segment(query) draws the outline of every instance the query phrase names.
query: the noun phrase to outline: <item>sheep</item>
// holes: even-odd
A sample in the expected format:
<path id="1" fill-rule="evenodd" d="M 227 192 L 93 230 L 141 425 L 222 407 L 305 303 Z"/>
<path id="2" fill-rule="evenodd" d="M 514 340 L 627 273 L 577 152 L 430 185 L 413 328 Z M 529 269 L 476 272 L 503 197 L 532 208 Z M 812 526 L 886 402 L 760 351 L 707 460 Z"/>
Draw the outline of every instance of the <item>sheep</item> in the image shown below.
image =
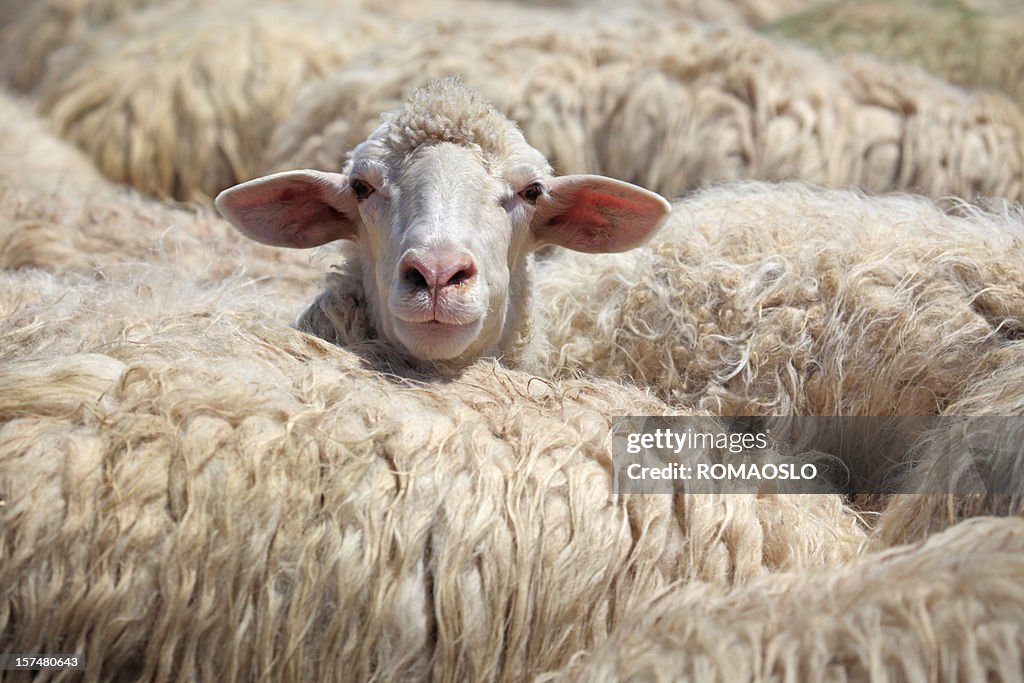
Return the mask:
<path id="1" fill-rule="evenodd" d="M 608 450 L 610 415 L 674 413 L 647 392 L 596 379 L 543 380 L 482 359 L 448 382 L 421 374 L 379 341 L 342 349 L 298 333 L 277 316 L 273 290 L 254 290 L 238 276 L 203 286 L 159 260 L 90 280 L 33 269 L 0 271 L 0 528 L 5 557 L 0 569 L 0 650 L 81 653 L 89 663 L 84 680 L 313 680 L 418 678 L 519 680 L 566 665 L 577 651 L 598 646 L 631 609 L 676 584 L 699 582 L 726 590 L 773 571 L 839 566 L 866 542 L 863 522 L 837 495 L 787 496 L 720 495 L 612 496 Z"/>
<path id="2" fill-rule="evenodd" d="M 104 277 L 130 264 L 158 260 L 173 263 L 181 278 L 211 283 L 233 274 L 246 274 L 253 288 L 274 288 L 276 305 L 290 315 L 316 293 L 322 265 L 308 255 L 263 246 L 245 238 L 209 211 L 168 206 L 112 184 L 101 176 L 86 156 L 68 143 L 58 139 L 25 103 L 0 92 L 0 269 L 35 268 L 91 279 Z"/>
<path id="3" fill-rule="evenodd" d="M 218 207 L 240 230 L 259 241 L 286 246 L 312 246 L 335 238 L 356 242 L 343 250 L 353 257 L 329 276 L 325 292 L 300 316 L 297 327 L 338 344 L 378 335 L 420 360 L 453 360 L 457 368 L 481 355 L 495 355 L 550 378 L 580 373 L 631 380 L 654 389 L 674 406 L 693 406 L 721 415 L 939 415 L 1000 363 L 1024 357 L 1019 328 L 1024 317 L 1024 264 L 1020 256 L 1024 232 L 1019 207 L 990 213 L 960 203 L 946 213 L 926 200 L 907 196 L 872 198 L 853 192 L 751 182 L 712 189 L 677 203 L 663 230 L 656 234 L 664 207 L 635 188 L 614 190 L 622 200 L 620 232 L 631 242 L 655 234 L 642 250 L 606 256 L 567 252 L 539 261 L 531 274 L 514 244 L 500 243 L 497 261 L 480 255 L 479 245 L 460 232 L 461 224 L 490 225 L 490 218 L 466 218 L 465 202 L 490 207 L 501 201 L 479 191 L 488 176 L 468 166 L 419 165 L 447 141 L 469 137 L 453 133 L 468 118 L 516 150 L 530 150 L 532 171 L 502 191 L 511 196 L 547 173 L 542 160 L 510 122 L 459 83 L 448 79 L 419 92 L 355 150 L 342 175 L 313 171 L 283 172 L 243 184 L 218 196 Z M 832 453 L 847 462 L 854 485 L 887 491 L 908 464 L 919 434 L 917 422 L 903 421 L 899 439 L 858 437 L 856 446 Z M 425 302 L 434 317 L 472 305 L 505 313 L 494 326 L 485 320 L 457 341 L 403 331 L 409 300 Z M 462 288 L 479 276 L 485 289 L 497 269 L 502 297 L 486 306 L 455 289 L 454 304 L 443 299 L 450 270 Z M 422 213 L 452 265 L 422 267 Z M 441 176 L 445 210 L 402 202 L 403 197 L 433 198 Z M 578 175 L 544 180 L 554 204 L 566 205 L 558 182 L 577 183 Z M 475 142 L 483 149 L 484 167 L 506 168 L 508 151 L 493 160 L 493 143 Z M 946 491 L 920 481 L 901 490 L 912 492 Z M 485 234 L 516 234 L 516 228 L 487 229 Z M 381 204 L 359 204 L 379 191 Z M 508 225 L 504 213 L 494 209 L 497 225 Z M 539 215 L 546 221 L 546 204 L 538 197 Z M 999 509 L 983 503 L 972 514 Z"/>
<path id="4" fill-rule="evenodd" d="M 543 348 L 526 362 L 531 369 L 551 378 L 579 371 L 605 377 L 626 377 L 655 388 L 664 400 L 727 415 L 934 415 L 940 413 L 976 379 L 981 379 L 1005 357 L 1019 358 L 1020 321 L 1024 318 L 1024 264 L 1020 256 L 1024 231 L 1019 207 L 986 210 L 959 203 L 946 212 L 925 199 L 908 196 L 870 197 L 854 191 L 827 190 L 804 185 L 747 182 L 713 188 L 678 201 L 664 228 L 656 232 L 661 216 L 637 214 L 638 224 L 624 234 L 655 234 L 640 251 L 600 256 L 566 251 L 536 263 L 532 273 L 515 273 L 508 287 L 511 309 L 528 308 L 531 297 L 544 304 L 512 317 L 536 328 L 527 332 Z M 363 244 L 343 249 L 348 261 L 329 277 L 325 292 L 300 318 L 299 327 L 344 344 L 346 326 L 371 331 L 428 360 L 435 351 L 405 342 L 382 321 L 387 292 L 378 281 L 405 274 L 394 256 L 376 276 L 375 254 Z M 279 210 L 265 184 L 292 182 L 288 172 L 227 190 L 218 201 L 223 212 L 245 233 L 268 242 L 267 232 L 325 209 L 288 204 Z M 428 118 L 416 108 L 444 107 L 443 112 L 480 106 L 462 89 L 450 94 L 446 82 L 413 96 L 411 110 L 399 110 L 352 155 L 346 173 L 381 152 L 389 128 L 414 126 L 395 117 Z M 496 350 L 514 364 L 518 346 L 503 344 Z M 471 355 L 490 352 L 487 343 L 464 347 Z M 332 201 L 332 209 L 354 213 L 344 198 Z M 254 215 L 247 221 L 230 205 L 237 202 Z M 337 175 L 329 181 L 349 193 L 356 192 Z M 414 214 L 405 213 L 402 220 L 415 224 Z M 504 120 L 491 110 L 486 120 Z M 303 193 L 289 188 L 287 200 Z"/>
<path id="5" fill-rule="evenodd" d="M 867 0 L 823 4 L 783 18 L 764 28 L 768 33 L 793 39 L 832 53 L 869 52 L 891 59 L 915 63 L 959 85 L 970 88 L 989 88 L 1003 91 L 1019 105 L 1024 105 L 1024 54 L 1019 37 L 1024 29 L 1024 15 L 1018 2 L 988 3 L 972 0 L 958 0 L 947 3 L 923 2 L 896 2 L 892 0 Z"/>
<path id="6" fill-rule="evenodd" d="M 369 118 L 397 103 L 406 91 L 430 78 L 461 70 L 526 127 L 529 136 L 565 173 L 600 172 L 670 195 L 718 179 L 750 176 L 862 185 L 874 189 L 906 187 L 934 194 L 1021 196 L 1020 109 L 996 96 L 967 96 L 930 80 L 896 85 L 877 65 L 833 67 L 812 54 L 765 41 L 740 28 L 716 29 L 620 8 L 609 17 L 549 8 L 527 12 L 502 2 L 478 6 L 450 0 L 430 12 L 401 1 L 368 10 L 352 0 L 246 3 L 244 13 L 233 3 L 198 8 L 187 0 L 155 0 L 143 10 L 129 13 L 132 0 L 92 0 L 80 4 L 99 27 L 90 33 L 71 31 L 70 44 L 53 54 L 38 95 L 62 134 L 86 149 L 108 176 L 160 197 L 204 201 L 234 183 L 275 168 L 323 165 L 370 132 Z M 317 77 L 377 44 L 340 84 L 321 84 Z M 344 138 L 311 156 L 309 131 L 321 132 L 339 115 L 345 122 L 329 137 Z M 48 35 L 47 22 L 33 14 L 19 22 L 22 36 Z M 273 154 L 264 159 L 267 139 L 283 123 Z M 304 108 L 294 123 L 286 123 L 296 100 Z M 649 122 L 650 111 L 673 111 L 677 114 Z M 637 140 L 637 131 L 653 126 L 651 135 Z M 773 64 L 757 64 L 766 53 L 775 57 Z M 910 100 L 889 91 L 902 86 Z M 675 18 L 689 12 L 673 5 Z M 68 8 L 57 16 L 80 16 Z M 33 52 L 14 47 L 26 59 Z M 58 9 L 68 0 L 50 0 Z M 302 82 L 311 90 L 298 96 Z M 717 145 L 691 142 L 714 139 Z"/>
<path id="7" fill-rule="evenodd" d="M 617 628 L 606 645 L 582 654 L 569 666 L 552 675 L 539 677 L 539 681 L 648 680 L 717 680 L 740 681 L 821 680 L 870 681 L 1020 680 L 1024 675 L 1024 633 L 1020 628 L 1024 613 L 1024 521 L 987 519 L 962 524 L 919 545 L 867 555 L 833 572 L 767 576 L 723 597 L 696 585 L 674 589 L 635 612 Z"/>
<path id="8" fill-rule="evenodd" d="M 881 63 L 863 55 L 832 62 L 810 51 L 759 36 L 742 27 L 713 26 L 659 17 L 655 19 L 591 17 L 569 26 L 542 23 L 521 29 L 511 26 L 482 40 L 472 20 L 426 29 L 416 38 L 384 44 L 301 91 L 293 114 L 273 132 L 264 171 L 334 165 L 375 127 L 378 112 L 395 108 L 410 91 L 432 79 L 457 72 L 523 127 L 527 137 L 563 173 L 601 173 L 645 187 L 669 197 L 720 181 L 751 177 L 772 180 L 796 179 L 833 186 L 855 186 L 875 192 L 904 189 L 935 196 L 1024 198 L 1024 115 L 1017 105 L 997 93 L 967 93 L 913 68 Z"/>
<path id="9" fill-rule="evenodd" d="M 85 38 L 90 33 L 125 15 L 144 8 L 166 3 L 171 0 L 42 0 L 35 2 L 8 0 L 3 4 L 11 6 L 9 20 L 0 23 L 0 73 L 3 81 L 22 92 L 32 91 L 45 76 L 50 58 L 62 48 Z"/>
<path id="10" fill-rule="evenodd" d="M 57 139 L 47 125 L 34 114 L 28 101 L 0 90 L 0 178 L 5 194 L 12 193 L 53 195 L 68 191 L 68 185 L 80 190 L 81 196 L 90 194 L 107 185 L 89 159 L 83 154 L 66 143 Z"/>
<path id="11" fill-rule="evenodd" d="M 1020 415 L 1023 399 L 1020 369 L 1024 355 L 1024 216 L 1019 206 L 974 207 L 955 202 L 946 212 L 924 199 L 905 196 L 869 197 L 853 192 L 757 183 L 712 188 L 675 204 L 672 219 L 640 253 L 582 259 L 569 252 L 539 263 L 534 274 L 534 297 L 546 305 L 538 308 L 534 329 L 543 331 L 550 350 L 537 356 L 548 361 L 534 371 L 554 377 L 581 371 L 605 377 L 627 377 L 652 388 L 672 405 L 694 406 L 723 415 L 791 415 L 942 416 L 919 434 L 920 421 L 901 420 L 902 439 L 865 435 L 839 453 L 856 479 L 875 487 L 861 490 L 917 493 L 884 501 L 876 541 L 882 545 L 913 541 L 976 514 L 1023 514 L 1020 441 L 1014 430 L 968 421 L 966 443 L 982 444 L 988 458 L 978 463 L 978 450 L 948 439 L 949 419 L 972 415 Z M 987 490 L 983 478 L 999 477 L 1000 491 Z"/>
<path id="12" fill-rule="evenodd" d="M 658 596 L 687 587 L 720 595 L 735 589 L 735 617 L 751 596 L 742 587 L 771 572 L 810 572 L 843 566 L 866 547 L 865 523 L 838 495 L 790 496 L 738 495 L 614 496 L 608 451 L 611 414 L 699 414 L 617 381 L 552 376 L 546 380 L 481 358 L 447 380 L 426 374 L 381 341 L 364 338 L 341 349 L 289 328 L 283 321 L 296 292 L 274 274 L 273 249 L 231 241 L 231 228 L 200 210 L 182 211 L 117 188 L 97 176 L 76 152 L 52 139 L 24 107 L 0 97 L 0 111 L 15 127 L 0 126 L 0 239 L 19 239 L 33 257 L 27 262 L 3 261 L 0 281 L 0 525 L 5 561 L 1 564 L 0 651 L 81 651 L 89 663 L 84 680 L 253 680 L 424 677 L 517 680 L 568 666 L 575 656 L 611 645 Z M 981 308 L 1009 337 L 1013 279 L 1002 290 L 976 292 Z M 1007 246 L 1006 229 L 984 214 L 963 220 L 991 243 Z M 169 227 L 183 235 L 184 255 L 153 251 L 153 233 Z M 976 605 L 1013 612 L 1019 599 L 985 594 Z M 234 267 L 245 257 L 261 270 L 260 287 Z M 197 255 L 209 234 L 217 234 L 204 267 Z M 41 243 L 78 241 L 85 253 Z M 984 546 L 994 576 L 1003 559 Z M 950 559 L 967 557 L 950 536 Z M 868 560 L 838 577 L 863 575 Z M 1000 362 L 1013 362 L 1007 346 Z"/>
<path id="13" fill-rule="evenodd" d="M 551 376 L 582 369 L 597 375 L 634 378 L 674 404 L 690 405 L 725 415 L 936 415 L 954 408 L 973 385 L 1005 365 L 1020 362 L 1024 295 L 1024 216 L 1019 206 L 976 207 L 954 202 L 946 211 L 924 198 L 902 195 L 870 197 L 859 192 L 750 181 L 712 188 L 676 202 L 671 219 L 641 252 L 584 259 L 568 252 L 538 263 L 534 277 L 534 297 L 543 303 L 537 324 L 555 352 L 541 372 Z"/>
<path id="14" fill-rule="evenodd" d="M 957 400 L 947 407 L 944 418 L 921 437 L 908 468 L 902 475 L 900 483 L 903 490 L 926 492 L 920 495 L 894 497 L 885 505 L 871 542 L 878 547 L 918 541 L 963 519 L 983 514 L 1024 515 L 1023 474 L 1020 470 L 1023 460 L 1021 418 L 1024 413 L 1024 370 L 1018 356 L 1023 346 L 1019 343 L 1012 348 L 1004 349 L 997 362 L 986 374 L 971 382 Z"/>
<path id="15" fill-rule="evenodd" d="M 336 66 L 388 29 L 385 21 L 375 13 L 355 13 L 349 18 L 343 2 L 336 8 L 309 3 L 218 3 L 189 11 L 190 3 L 162 4 L 121 18 L 68 47 L 50 61 L 47 76 L 38 89 L 41 110 L 48 115 L 61 135 L 81 146 L 108 177 L 159 197 L 203 202 L 227 186 L 256 174 L 266 141 L 277 122 L 284 118 L 296 87 Z"/>
<path id="16" fill-rule="evenodd" d="M 356 147 L 342 172 L 290 171 L 248 181 L 220 193 L 215 206 L 240 232 L 264 244 L 304 249 L 344 238 L 358 245 L 363 255 L 361 280 L 372 327 L 379 335 L 419 359 L 446 361 L 457 367 L 484 355 L 517 357 L 530 344 L 528 316 L 530 253 L 541 246 L 556 245 L 586 253 L 621 252 L 642 243 L 663 223 L 671 207 L 661 196 L 629 184 L 600 176 L 576 175 L 554 177 L 544 157 L 527 143 L 517 126 L 456 79 L 444 79 L 415 92 L 405 107 L 391 114 L 368 139 Z"/>
<path id="17" fill-rule="evenodd" d="M 477 16 L 488 29 L 511 22 L 527 26 L 535 18 L 504 2 L 482 9 L 476 3 L 451 0 L 425 8 L 422 2 L 396 0 L 384 6 L 368 6 L 360 0 L 316 0 L 201 3 L 197 0 L 47 0 L 8 29 L 10 80 L 23 90 L 33 90 L 60 133 L 86 150 L 107 176 L 162 198 L 205 202 L 222 189 L 256 174 L 271 130 L 289 113 L 295 91 L 302 82 L 314 80 L 386 36 L 403 36 L 411 26 L 448 21 L 447 16 Z M 551 22 L 571 15 L 552 8 L 544 13 Z"/>
<path id="18" fill-rule="evenodd" d="M 44 79 L 54 57 L 69 46 L 89 41 L 89 34 L 132 15 L 155 7 L 170 8 L 176 15 L 199 12 L 207 16 L 210 8 L 197 0 L 38 0 L 6 0 L 0 11 L 0 66 L 0 76 L 9 84 L 22 91 L 32 91 Z M 544 1 L 526 11 L 511 2 L 489 2 L 482 11 L 475 3 L 451 0 L 428 7 L 412 1 L 396 0 L 383 6 L 338 0 L 305 0 L 303 6 L 327 9 L 343 8 L 346 13 L 338 19 L 364 21 L 367 15 L 378 15 L 391 25 L 390 36 L 400 32 L 409 22 L 436 21 L 444 22 L 471 14 L 499 14 L 492 26 L 502 25 L 515 15 L 535 21 L 538 14 L 547 17 L 562 17 L 571 21 L 580 15 L 580 9 L 594 10 L 592 2 L 582 6 L 574 2 Z M 668 14 L 709 21 L 760 24 L 804 8 L 809 4 L 809 0 L 720 0 L 714 3 L 703 0 L 652 0 L 637 7 L 636 12 Z M 598 11 L 620 13 L 623 8 L 612 3 Z M 266 7 L 266 0 L 260 0 L 257 6 Z M 251 10 L 254 2 L 246 5 Z"/>

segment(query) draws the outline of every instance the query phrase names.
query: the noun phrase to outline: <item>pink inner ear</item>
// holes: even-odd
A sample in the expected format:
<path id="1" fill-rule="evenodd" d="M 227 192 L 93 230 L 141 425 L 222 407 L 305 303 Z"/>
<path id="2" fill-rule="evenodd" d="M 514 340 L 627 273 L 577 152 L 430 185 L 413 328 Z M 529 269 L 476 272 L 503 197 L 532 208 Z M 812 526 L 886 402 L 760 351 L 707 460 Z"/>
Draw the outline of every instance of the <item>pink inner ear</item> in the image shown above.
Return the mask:
<path id="1" fill-rule="evenodd" d="M 354 235 L 355 226 L 345 213 L 331 204 L 344 198 L 343 194 L 346 183 L 344 176 L 314 171 L 293 171 L 274 175 L 247 182 L 225 191 L 217 198 L 217 207 L 239 230 L 254 240 L 270 245 L 297 248 L 311 248 L 337 239 L 350 238 Z"/>
<path id="2" fill-rule="evenodd" d="M 289 246 L 304 248 L 320 245 L 344 237 L 347 233 L 340 233 L 337 225 L 349 221 L 345 215 L 326 204 L 314 203 L 297 203 L 280 207 L 280 211 L 275 221 L 282 226 L 278 232 L 268 236 L 277 243 L 284 241 Z"/>
<path id="3" fill-rule="evenodd" d="M 594 191 L 589 188 L 582 188 L 577 193 L 577 203 L 601 208 L 602 212 L 617 211 L 623 216 L 630 216 L 642 212 L 643 208 L 636 200 L 607 192 Z"/>
<path id="4" fill-rule="evenodd" d="M 337 224 L 348 220 L 345 215 L 319 199 L 316 193 L 306 186 L 300 187 L 289 186 L 268 192 L 263 201 L 272 217 L 263 224 L 282 226 L 273 238 L 286 241 L 290 244 L 308 244 L 319 245 L 336 239 Z"/>
<path id="5" fill-rule="evenodd" d="M 594 205 L 579 203 L 571 206 L 549 219 L 554 241 L 572 249 L 597 252 L 605 251 L 609 241 L 612 224 Z"/>
<path id="6" fill-rule="evenodd" d="M 596 176 L 571 176 L 560 179 L 562 187 L 553 187 L 553 213 L 535 230 L 539 239 L 579 251 L 593 253 L 622 251 L 638 245 L 657 228 L 670 210 L 668 203 L 660 196 L 624 182 Z"/>
<path id="7" fill-rule="evenodd" d="M 552 222 L 567 223 L 578 223 L 582 225 L 590 225 L 593 227 L 610 227 L 611 223 L 603 214 L 593 207 L 576 205 L 569 207 L 567 211 L 563 211 L 554 218 Z"/>
<path id="8" fill-rule="evenodd" d="M 272 191 L 268 192 L 266 197 L 261 201 L 268 202 L 290 203 L 308 193 L 306 189 L 300 190 L 293 187 L 287 187 L 279 190 L 275 193 Z"/>

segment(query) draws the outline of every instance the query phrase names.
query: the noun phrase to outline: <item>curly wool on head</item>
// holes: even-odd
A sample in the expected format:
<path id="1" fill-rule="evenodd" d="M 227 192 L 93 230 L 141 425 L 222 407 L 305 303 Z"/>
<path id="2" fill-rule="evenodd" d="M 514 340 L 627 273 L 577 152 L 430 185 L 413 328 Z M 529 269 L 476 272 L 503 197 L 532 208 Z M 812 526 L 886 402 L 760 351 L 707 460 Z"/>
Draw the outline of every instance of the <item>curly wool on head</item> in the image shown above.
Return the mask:
<path id="1" fill-rule="evenodd" d="M 458 77 L 449 77 L 432 82 L 412 92 L 403 106 L 381 116 L 384 125 L 378 135 L 370 137 L 397 160 L 408 156 L 424 144 L 446 142 L 478 148 L 486 159 L 503 162 L 517 154 L 523 143 L 523 137 L 518 125 L 500 112 L 475 89 L 465 86 Z"/>

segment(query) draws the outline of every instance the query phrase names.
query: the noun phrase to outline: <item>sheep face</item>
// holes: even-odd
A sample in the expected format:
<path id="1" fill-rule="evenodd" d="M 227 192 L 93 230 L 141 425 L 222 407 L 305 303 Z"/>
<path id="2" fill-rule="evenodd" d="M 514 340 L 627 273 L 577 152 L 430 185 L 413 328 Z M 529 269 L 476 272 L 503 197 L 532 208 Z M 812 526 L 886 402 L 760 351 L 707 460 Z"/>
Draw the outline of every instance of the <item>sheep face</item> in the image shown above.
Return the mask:
<path id="1" fill-rule="evenodd" d="M 344 172 L 292 171 L 264 177 L 227 189 L 216 199 L 219 211 L 247 236 L 267 244 L 290 247 L 312 247 L 337 239 L 353 240 L 363 251 L 363 283 L 376 332 L 423 360 L 464 360 L 501 353 L 516 337 L 529 255 L 538 245 L 553 244 L 584 252 L 623 251 L 641 243 L 663 222 L 671 207 L 662 197 L 641 188 L 601 176 L 581 175 L 554 177 L 544 157 L 527 144 L 516 126 L 488 107 L 478 108 L 471 126 L 443 109 L 455 102 L 461 116 L 476 103 L 458 102 L 461 90 L 405 113 L 405 123 L 396 115 L 354 150 Z"/>
<path id="2" fill-rule="evenodd" d="M 348 180 L 369 195 L 358 204 L 365 233 L 360 238 L 366 257 L 365 286 L 371 297 L 375 323 L 384 336 L 401 344 L 417 358 L 438 359 L 481 355 L 498 346 L 511 330 L 509 286 L 515 272 L 520 277 L 530 245 L 529 225 L 524 219 L 526 201 L 515 188 L 537 181 L 544 162 L 518 168 L 509 175 L 489 173 L 479 151 L 445 142 L 422 146 L 401 167 L 389 169 L 393 182 L 363 157 L 357 154 Z"/>

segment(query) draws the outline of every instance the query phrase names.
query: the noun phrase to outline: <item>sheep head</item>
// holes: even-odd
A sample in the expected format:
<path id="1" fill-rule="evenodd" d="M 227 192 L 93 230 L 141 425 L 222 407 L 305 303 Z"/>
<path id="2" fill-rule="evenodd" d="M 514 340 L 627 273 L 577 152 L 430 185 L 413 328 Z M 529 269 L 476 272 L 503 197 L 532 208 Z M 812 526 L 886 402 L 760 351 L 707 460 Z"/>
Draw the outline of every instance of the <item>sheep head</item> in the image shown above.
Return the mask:
<path id="1" fill-rule="evenodd" d="M 340 239 L 355 241 L 363 253 L 363 281 L 372 321 L 378 333 L 422 360 L 466 360 L 500 352 L 514 338 L 525 291 L 529 253 L 543 245 L 552 244 L 583 252 L 619 252 L 641 244 L 659 227 L 670 212 L 670 205 L 659 195 L 621 181 L 594 175 L 555 176 L 542 154 L 528 145 L 518 127 L 458 81 L 446 78 L 414 93 L 405 107 L 385 116 L 382 125 L 352 152 L 342 173 L 303 170 L 284 172 L 245 182 L 222 192 L 215 201 L 220 212 L 244 234 L 262 243 L 304 249 Z"/>

